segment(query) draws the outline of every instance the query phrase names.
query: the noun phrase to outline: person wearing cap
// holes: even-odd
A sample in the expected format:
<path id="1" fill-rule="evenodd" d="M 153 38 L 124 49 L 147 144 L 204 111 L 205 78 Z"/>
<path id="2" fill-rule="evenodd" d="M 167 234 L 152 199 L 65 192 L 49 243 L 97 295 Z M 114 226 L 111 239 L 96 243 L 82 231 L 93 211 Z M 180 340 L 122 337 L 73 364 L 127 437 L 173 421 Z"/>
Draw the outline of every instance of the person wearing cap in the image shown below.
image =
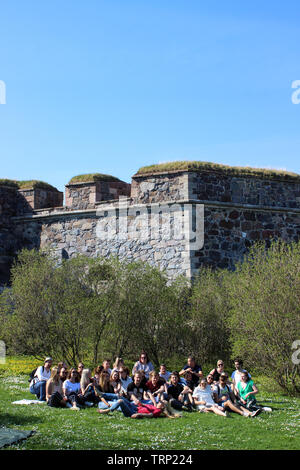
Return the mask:
<path id="1" fill-rule="evenodd" d="M 38 367 L 32 380 L 30 384 L 30 393 L 35 394 L 40 401 L 46 401 L 46 382 L 50 379 L 51 375 L 51 368 L 53 361 L 52 357 L 47 357 L 44 362 L 43 366 Z"/>

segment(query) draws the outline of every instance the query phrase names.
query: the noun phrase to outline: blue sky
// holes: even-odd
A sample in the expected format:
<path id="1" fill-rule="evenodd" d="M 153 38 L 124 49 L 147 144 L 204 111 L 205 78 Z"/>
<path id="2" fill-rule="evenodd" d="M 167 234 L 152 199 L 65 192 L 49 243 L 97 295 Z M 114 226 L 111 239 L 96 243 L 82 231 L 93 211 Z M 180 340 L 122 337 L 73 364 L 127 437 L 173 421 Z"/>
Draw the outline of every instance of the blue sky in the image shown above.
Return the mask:
<path id="1" fill-rule="evenodd" d="M 62 190 L 71 177 L 83 173 L 98 172 L 111 174 L 128 182 L 140 166 L 174 160 L 197 160 L 212 161 L 231 165 L 280 168 L 300 173 L 300 106 L 292 103 L 292 82 L 300 79 L 300 1 L 294 0 L 250 1 L 228 1 L 201 2 L 197 0 L 89 0 L 85 2 L 77 0 L 11 0 L 0 5 L 0 79 L 6 83 L 6 104 L 0 104 L 0 151 L 1 165 L 0 178 L 44 180 Z"/>

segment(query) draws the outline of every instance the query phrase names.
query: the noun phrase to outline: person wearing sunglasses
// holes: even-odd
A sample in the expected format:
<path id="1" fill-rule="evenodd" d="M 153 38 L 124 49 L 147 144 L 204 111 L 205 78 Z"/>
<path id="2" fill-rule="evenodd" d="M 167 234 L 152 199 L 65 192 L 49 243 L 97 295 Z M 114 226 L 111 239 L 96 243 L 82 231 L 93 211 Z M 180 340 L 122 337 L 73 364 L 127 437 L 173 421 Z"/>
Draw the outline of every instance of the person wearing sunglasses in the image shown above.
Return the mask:
<path id="1" fill-rule="evenodd" d="M 228 379 L 228 376 L 224 371 L 220 376 L 219 382 L 215 385 L 214 392 L 214 401 L 226 411 L 231 411 L 245 417 L 252 417 L 256 416 L 257 412 L 251 412 L 244 407 L 238 404 L 234 395 L 230 387 L 227 383 Z"/>
<path id="2" fill-rule="evenodd" d="M 219 381 L 220 376 L 223 371 L 224 373 L 224 361 L 220 360 L 218 360 L 217 363 L 217 367 L 210 371 L 209 375 L 212 375 L 213 377 L 213 381 L 216 383 L 220 382 Z"/>
<path id="3" fill-rule="evenodd" d="M 144 371 L 145 376 L 146 380 L 149 380 L 149 375 L 152 370 L 154 370 L 154 367 L 145 351 L 141 351 L 143 352 L 140 355 L 139 359 L 134 365 L 132 371 L 132 375 L 133 377 L 135 373 L 139 371 Z"/>

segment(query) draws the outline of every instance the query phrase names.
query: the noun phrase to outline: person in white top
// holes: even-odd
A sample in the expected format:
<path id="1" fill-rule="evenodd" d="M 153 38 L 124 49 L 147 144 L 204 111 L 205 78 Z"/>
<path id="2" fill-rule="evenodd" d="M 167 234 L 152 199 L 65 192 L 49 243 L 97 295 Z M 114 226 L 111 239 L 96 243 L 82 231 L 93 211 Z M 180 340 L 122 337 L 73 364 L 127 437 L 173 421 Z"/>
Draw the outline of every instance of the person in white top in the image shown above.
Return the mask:
<path id="1" fill-rule="evenodd" d="M 215 403 L 213 399 L 213 392 L 206 382 L 208 381 L 204 378 L 200 380 L 199 385 L 194 389 L 193 394 L 194 403 L 199 411 L 207 412 L 211 411 L 218 415 L 223 416 L 227 416 L 227 412 L 223 410 L 223 408 Z"/>
<path id="2" fill-rule="evenodd" d="M 129 370 L 128 367 L 121 367 L 119 371 L 120 378 L 121 384 L 121 392 L 122 396 L 127 397 L 127 389 L 128 385 L 132 382 L 132 379 L 129 374 Z"/>
<path id="3" fill-rule="evenodd" d="M 72 409 L 76 410 L 80 409 L 78 405 L 78 404 L 82 404 L 80 398 L 79 400 L 79 396 L 81 389 L 80 380 L 80 376 L 78 372 L 75 368 L 71 368 L 70 372 L 69 373 L 68 378 L 63 384 L 63 392 L 64 398 L 68 398 L 68 402 L 72 404 Z"/>
<path id="4" fill-rule="evenodd" d="M 44 365 L 37 368 L 34 377 L 30 383 L 30 393 L 35 394 L 40 401 L 46 401 L 46 382 L 50 379 L 51 373 L 51 367 L 53 361 L 51 357 L 47 357 L 44 362 Z"/>
<path id="5" fill-rule="evenodd" d="M 160 367 L 159 376 L 165 380 L 165 382 L 168 382 L 170 378 L 171 374 L 171 372 L 167 371 L 166 365 L 165 364 L 161 364 Z"/>
<path id="6" fill-rule="evenodd" d="M 235 370 L 231 376 L 232 382 L 232 386 L 235 396 L 238 396 L 238 391 L 237 386 L 241 379 L 242 374 L 247 371 L 244 369 L 243 368 L 243 362 L 241 359 L 237 358 L 234 360 Z M 248 373 L 250 379 L 251 379 L 251 375 Z"/>
<path id="7" fill-rule="evenodd" d="M 136 372 L 140 371 L 144 371 L 145 377 L 148 381 L 149 375 L 152 370 L 154 370 L 154 367 L 152 363 L 151 363 L 147 354 L 144 350 L 140 355 L 139 359 L 134 365 L 132 371 L 132 375 L 134 376 Z"/>

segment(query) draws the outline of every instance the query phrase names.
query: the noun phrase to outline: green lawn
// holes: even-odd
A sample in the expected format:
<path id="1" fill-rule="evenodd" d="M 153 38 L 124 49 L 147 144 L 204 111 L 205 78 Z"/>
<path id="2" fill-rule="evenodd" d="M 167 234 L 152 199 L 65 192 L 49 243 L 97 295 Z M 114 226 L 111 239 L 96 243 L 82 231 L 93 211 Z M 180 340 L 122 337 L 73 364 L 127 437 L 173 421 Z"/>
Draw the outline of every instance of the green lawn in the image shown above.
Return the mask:
<path id="1" fill-rule="evenodd" d="M 137 420 L 123 417 L 120 411 L 107 416 L 100 416 L 95 408 L 77 410 L 49 408 L 46 404 L 25 406 L 21 405 L 12 405 L 12 401 L 24 398 L 35 398 L 28 391 L 28 375 L 1 375 L 0 380 L 0 422 L 2 426 L 25 430 L 36 430 L 35 434 L 27 440 L 9 447 L 9 449 L 77 449 L 81 450 L 94 449 L 118 450 L 145 449 L 158 450 L 255 449 L 300 449 L 299 423 L 300 411 L 300 399 L 287 397 L 278 393 L 270 394 L 262 383 L 263 379 L 256 381 L 260 388 L 259 401 L 273 408 L 273 413 L 265 413 L 255 418 L 246 418 L 231 413 L 228 419 L 211 414 L 184 413 L 182 418 L 171 420 L 165 418 Z"/>

